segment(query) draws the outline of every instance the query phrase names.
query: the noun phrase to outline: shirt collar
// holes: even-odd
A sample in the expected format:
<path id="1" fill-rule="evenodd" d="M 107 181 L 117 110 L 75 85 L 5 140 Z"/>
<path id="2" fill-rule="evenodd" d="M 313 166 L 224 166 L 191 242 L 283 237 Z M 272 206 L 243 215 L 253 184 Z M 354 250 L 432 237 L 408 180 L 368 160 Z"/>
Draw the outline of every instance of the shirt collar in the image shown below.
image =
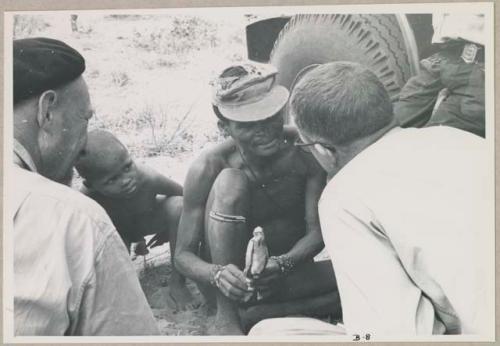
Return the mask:
<path id="1" fill-rule="evenodd" d="M 37 172 L 37 168 L 29 153 L 23 145 L 18 141 L 14 138 L 13 141 L 14 159 L 14 163 L 19 166 L 21 167 L 29 170 L 36 173 Z"/>

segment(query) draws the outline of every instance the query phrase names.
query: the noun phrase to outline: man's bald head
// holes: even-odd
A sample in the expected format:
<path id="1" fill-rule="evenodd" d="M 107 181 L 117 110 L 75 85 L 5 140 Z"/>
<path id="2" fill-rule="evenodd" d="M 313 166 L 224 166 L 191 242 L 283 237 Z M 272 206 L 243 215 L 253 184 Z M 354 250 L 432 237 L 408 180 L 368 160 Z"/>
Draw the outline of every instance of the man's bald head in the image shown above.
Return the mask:
<path id="1" fill-rule="evenodd" d="M 110 132 L 102 130 L 93 130 L 88 133 L 87 144 L 82 155 L 76 164 L 76 168 L 78 172 L 85 180 L 90 181 L 100 178 L 107 174 L 119 164 L 125 160 L 128 156 L 128 152 L 124 145 Z"/>

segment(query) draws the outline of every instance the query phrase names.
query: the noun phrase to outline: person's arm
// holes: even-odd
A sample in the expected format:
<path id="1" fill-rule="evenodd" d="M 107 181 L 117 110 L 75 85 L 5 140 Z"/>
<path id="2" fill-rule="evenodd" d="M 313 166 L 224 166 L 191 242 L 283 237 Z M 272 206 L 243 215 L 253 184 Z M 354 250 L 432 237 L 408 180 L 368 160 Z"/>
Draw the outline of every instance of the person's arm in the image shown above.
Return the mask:
<path id="1" fill-rule="evenodd" d="M 117 232 L 113 231 L 107 237 L 100 249 L 96 250 L 94 266 L 85 283 L 78 316 L 70 332 L 73 335 L 98 335 L 109 336 L 132 335 L 159 335 L 159 330 L 148 303 L 139 283 L 136 272 L 123 243 Z"/>
<path id="2" fill-rule="evenodd" d="M 143 166 L 142 168 L 143 172 L 148 180 L 149 180 L 153 183 L 158 195 L 159 194 L 169 196 L 183 196 L 183 189 L 181 185 L 156 171 L 148 167 Z"/>
<path id="3" fill-rule="evenodd" d="M 209 166 L 202 157 L 194 163 L 189 170 L 184 184 L 183 211 L 180 219 L 175 254 L 175 264 L 177 269 L 184 275 L 196 281 L 206 283 L 210 282 L 210 273 L 213 265 L 206 262 L 198 257 L 199 245 L 203 239 L 204 229 L 205 206 L 212 184 L 215 179 L 214 174 L 214 170 L 209 169 Z"/>
<path id="4" fill-rule="evenodd" d="M 206 202 L 212 186 L 215 179 L 222 168 L 220 163 L 208 160 L 202 157 L 196 161 L 191 167 L 188 173 L 184 186 L 184 197 L 183 212 L 180 220 L 175 253 L 175 265 L 179 272 L 195 281 L 207 284 L 212 283 L 218 266 L 204 261 L 198 256 L 199 246 L 204 237 L 205 217 L 205 212 Z M 220 273 L 219 288 L 227 297 L 236 300 L 242 300 L 248 292 L 247 281 L 242 271 L 232 264 L 227 264 Z"/>

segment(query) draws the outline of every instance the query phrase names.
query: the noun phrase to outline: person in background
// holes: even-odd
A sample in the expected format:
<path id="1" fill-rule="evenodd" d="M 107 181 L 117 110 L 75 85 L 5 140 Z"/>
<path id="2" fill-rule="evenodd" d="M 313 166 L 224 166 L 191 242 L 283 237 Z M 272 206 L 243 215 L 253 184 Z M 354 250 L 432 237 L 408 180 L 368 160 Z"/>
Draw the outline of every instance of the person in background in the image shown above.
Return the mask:
<path id="1" fill-rule="evenodd" d="M 485 47 L 484 14 L 458 14 L 442 13 L 433 15 L 434 34 L 431 42 L 436 44 L 439 51 L 430 57 L 422 60 L 420 64 L 420 73 L 409 79 L 401 91 L 399 100 L 395 105 L 394 112 L 402 127 L 415 127 L 445 125 L 465 130 L 485 138 L 485 92 L 484 65 Z"/>
<path id="2" fill-rule="evenodd" d="M 87 86 L 82 76 L 85 69 L 85 60 L 77 51 L 61 41 L 45 38 L 32 38 L 13 41 L 14 127 L 14 163 L 11 173 L 13 177 L 9 202 L 12 211 L 13 233 L 13 305 L 14 336 L 114 335 L 157 335 L 159 331 L 140 285 L 134 268 L 126 249 L 107 214 L 97 203 L 61 183 L 69 181 L 74 164 L 86 143 L 88 121 L 93 115 Z"/>

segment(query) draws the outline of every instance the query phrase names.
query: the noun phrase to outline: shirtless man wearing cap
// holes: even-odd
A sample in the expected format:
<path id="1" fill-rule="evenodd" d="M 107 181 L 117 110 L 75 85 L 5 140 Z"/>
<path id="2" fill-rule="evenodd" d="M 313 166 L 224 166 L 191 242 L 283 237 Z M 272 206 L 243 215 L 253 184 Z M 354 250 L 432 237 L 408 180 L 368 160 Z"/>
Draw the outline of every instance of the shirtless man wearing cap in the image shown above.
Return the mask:
<path id="1" fill-rule="evenodd" d="M 244 333 L 238 309 L 250 292 L 257 290 L 261 298 L 245 305 L 255 305 L 247 310 L 253 322 L 266 317 L 300 313 L 305 314 L 332 313 L 340 315 L 340 306 L 333 269 L 329 261 L 313 262 L 313 258 L 324 247 L 319 223 L 317 203 L 326 181 L 325 175 L 312 156 L 293 145 L 298 136 L 294 128 L 284 127 L 283 110 L 289 95 L 285 87 L 274 85 L 276 70 L 269 65 L 256 64 L 252 62 L 230 67 L 224 70 L 215 82 L 213 107 L 221 130 L 230 136 L 228 140 L 203 152 L 190 168 L 185 183 L 183 212 L 179 227 L 179 235 L 176 251 L 176 265 L 180 272 L 198 283 L 209 303 L 216 303 L 217 313 L 210 334 L 233 335 Z M 259 279 L 250 280 L 242 273 L 246 246 L 256 225 L 263 228 L 270 257 Z"/>

